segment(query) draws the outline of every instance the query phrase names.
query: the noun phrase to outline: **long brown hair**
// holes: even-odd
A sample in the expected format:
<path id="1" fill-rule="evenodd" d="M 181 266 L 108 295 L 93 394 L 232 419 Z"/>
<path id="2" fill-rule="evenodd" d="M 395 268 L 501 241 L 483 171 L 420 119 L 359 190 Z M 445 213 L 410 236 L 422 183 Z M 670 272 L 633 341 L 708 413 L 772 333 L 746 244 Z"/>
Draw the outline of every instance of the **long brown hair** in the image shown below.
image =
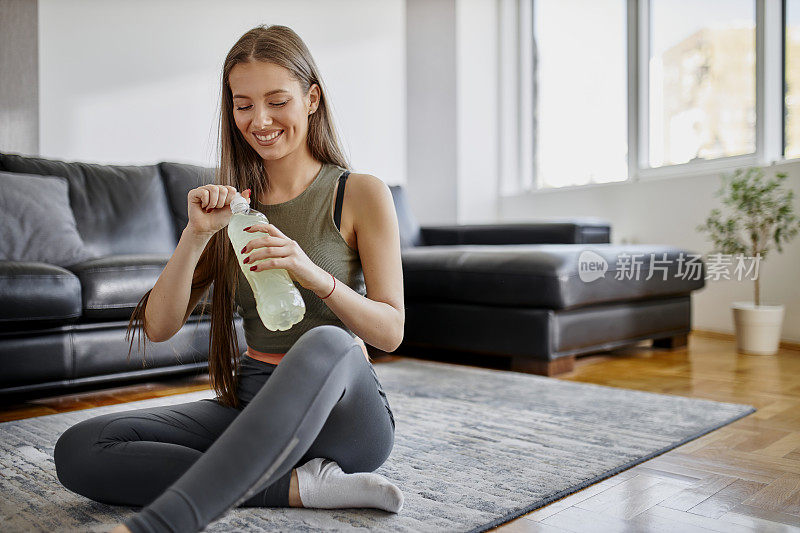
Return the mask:
<path id="1" fill-rule="evenodd" d="M 315 160 L 349 169 L 350 165 L 342 151 L 320 73 L 307 47 L 300 37 L 288 27 L 279 25 L 260 25 L 244 33 L 227 54 L 224 64 L 221 81 L 221 109 L 219 127 L 219 165 L 216 176 L 216 184 L 234 186 L 239 192 L 251 188 L 251 198 L 260 198 L 262 193 L 269 189 L 269 179 L 261 158 L 242 136 L 234 123 L 232 93 L 229 83 L 229 75 L 234 65 L 259 61 L 276 64 L 285 67 L 299 83 L 305 96 L 314 83 L 320 87 L 320 100 L 317 110 L 309 116 L 307 144 Z M 224 227 L 211 238 L 201 255 L 193 275 L 191 289 L 207 289 L 213 282 L 208 367 L 211 385 L 223 405 L 239 408 L 239 402 L 236 393 L 236 378 L 239 348 L 233 320 L 234 296 L 239 267 Z M 145 317 L 144 310 L 152 289 L 141 298 L 131 316 L 125 338 L 130 338 L 129 361 L 133 343 L 132 330 L 139 329 L 140 349 Z M 201 316 L 206 313 L 207 301 L 204 297 L 201 309 Z"/>

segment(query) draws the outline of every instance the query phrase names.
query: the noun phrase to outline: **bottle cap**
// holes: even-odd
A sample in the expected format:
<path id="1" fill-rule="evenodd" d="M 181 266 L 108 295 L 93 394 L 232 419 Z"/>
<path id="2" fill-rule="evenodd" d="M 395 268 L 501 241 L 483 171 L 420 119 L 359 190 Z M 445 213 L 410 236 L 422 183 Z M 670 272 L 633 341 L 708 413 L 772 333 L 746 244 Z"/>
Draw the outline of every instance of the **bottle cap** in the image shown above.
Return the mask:
<path id="1" fill-rule="evenodd" d="M 238 191 L 234 197 L 231 201 L 230 206 L 232 213 L 242 213 L 248 211 L 250 207 L 248 202 Z"/>

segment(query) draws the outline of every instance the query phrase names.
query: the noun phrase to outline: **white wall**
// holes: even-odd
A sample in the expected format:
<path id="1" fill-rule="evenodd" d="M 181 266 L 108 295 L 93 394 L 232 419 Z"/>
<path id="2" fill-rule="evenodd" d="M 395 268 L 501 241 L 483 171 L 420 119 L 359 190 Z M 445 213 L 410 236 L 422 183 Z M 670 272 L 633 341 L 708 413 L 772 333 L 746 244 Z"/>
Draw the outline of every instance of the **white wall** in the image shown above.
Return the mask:
<path id="1" fill-rule="evenodd" d="M 405 9 L 404 0 L 328 0 L 239 0 L 222 2 L 207 0 L 136 0 L 39 0 L 40 118 L 40 153 L 43 157 L 117 164 L 147 164 L 166 160 L 216 166 L 220 79 L 223 60 L 231 46 L 245 31 L 259 24 L 282 24 L 291 27 L 305 41 L 321 71 L 346 153 L 357 172 L 372 173 L 391 185 L 406 182 Z"/>
<path id="2" fill-rule="evenodd" d="M 499 130 L 498 115 L 494 111 L 499 93 L 498 81 L 499 71 L 497 59 L 498 47 L 497 19 L 498 13 L 496 0 L 461 0 L 456 5 L 457 122 L 456 127 L 457 149 L 457 190 L 455 196 L 457 203 L 456 222 L 461 223 L 478 223 L 491 222 L 496 219 L 496 203 L 498 194 Z"/>
<path id="3" fill-rule="evenodd" d="M 418 222 L 423 225 L 452 223 L 457 216 L 458 188 L 458 144 L 457 119 L 458 99 L 456 72 L 456 0 L 406 0 L 407 87 L 408 177 L 407 196 Z"/>
<path id="4" fill-rule="evenodd" d="M 497 56 L 498 52 L 497 17 L 497 0 L 406 0 L 407 37 L 408 167 L 407 195 L 418 223 L 425 225 L 490 222 L 496 218 L 497 181 L 499 149 L 497 102 L 499 93 Z"/>

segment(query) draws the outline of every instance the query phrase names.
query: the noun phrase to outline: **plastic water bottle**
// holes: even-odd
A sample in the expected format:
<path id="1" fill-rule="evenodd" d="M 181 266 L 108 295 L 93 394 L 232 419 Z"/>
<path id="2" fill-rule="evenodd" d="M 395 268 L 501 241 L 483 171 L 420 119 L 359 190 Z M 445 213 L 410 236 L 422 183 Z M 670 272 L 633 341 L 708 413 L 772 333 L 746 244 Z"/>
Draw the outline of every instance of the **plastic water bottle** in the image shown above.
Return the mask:
<path id="1" fill-rule="evenodd" d="M 269 223 L 267 217 L 259 211 L 251 209 L 247 201 L 237 192 L 230 204 L 232 215 L 228 225 L 228 235 L 241 268 L 253 291 L 258 314 L 266 328 L 273 331 L 287 330 L 303 319 L 306 307 L 301 294 L 285 269 L 270 269 L 257 272 L 251 271 L 249 267 L 262 261 L 258 260 L 254 263 L 243 264 L 244 255 L 241 251 L 247 243 L 259 235 L 244 231 L 245 227 L 261 223 Z"/>

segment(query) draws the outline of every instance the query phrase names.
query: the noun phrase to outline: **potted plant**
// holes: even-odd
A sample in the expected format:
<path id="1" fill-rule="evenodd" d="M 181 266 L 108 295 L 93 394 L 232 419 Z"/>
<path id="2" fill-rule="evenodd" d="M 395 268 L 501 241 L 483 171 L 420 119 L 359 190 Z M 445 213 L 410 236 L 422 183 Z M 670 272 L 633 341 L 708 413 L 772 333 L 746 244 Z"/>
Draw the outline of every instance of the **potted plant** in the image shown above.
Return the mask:
<path id="1" fill-rule="evenodd" d="M 793 212 L 793 191 L 780 188 L 788 175 L 779 172 L 772 178 L 764 180 L 764 169 L 760 167 L 736 169 L 731 175 L 722 175 L 722 185 L 715 196 L 722 197 L 722 203 L 732 209 L 730 215 L 724 217 L 720 209 L 713 208 L 704 225 L 697 226 L 698 231 L 709 233 L 714 246 L 712 252 L 735 256 L 740 254 L 754 259 L 757 263 L 766 259 L 768 253 L 774 245 L 778 252 L 783 252 L 782 244 L 788 242 L 798 233 L 800 222 Z M 754 276 L 754 302 L 734 302 L 732 306 L 737 342 L 737 351 L 744 353 L 766 355 L 774 355 L 778 350 L 785 305 L 761 305 L 759 275 Z"/>

